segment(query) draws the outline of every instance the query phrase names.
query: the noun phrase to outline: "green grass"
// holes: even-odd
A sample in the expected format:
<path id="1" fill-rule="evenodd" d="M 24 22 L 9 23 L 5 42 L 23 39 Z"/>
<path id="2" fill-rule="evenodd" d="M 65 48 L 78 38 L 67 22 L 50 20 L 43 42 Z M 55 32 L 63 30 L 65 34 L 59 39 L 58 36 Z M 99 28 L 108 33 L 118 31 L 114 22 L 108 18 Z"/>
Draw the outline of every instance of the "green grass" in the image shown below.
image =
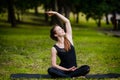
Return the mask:
<path id="1" fill-rule="evenodd" d="M 89 64 L 91 67 L 91 73 L 107 73 L 116 71 L 116 72 L 120 73 L 119 67 L 120 65 L 119 66 L 120 59 L 119 61 L 120 57 L 119 55 L 120 51 L 119 48 L 120 40 L 118 38 L 114 38 L 109 36 L 107 36 L 99 32 L 95 31 L 83 30 L 78 31 L 80 32 L 76 31 L 75 31 L 77 36 L 74 36 L 75 39 L 74 39 L 76 47 L 76 52 L 77 50 L 78 57 L 77 57 L 79 61 L 78 60 L 78 64 L 80 60 L 80 65 L 83 64 Z M 79 36 L 77 35 L 78 33 L 79 35 Z M 97 67 L 98 69 L 95 68 Z M 84 63 L 81 63 L 82 62 Z"/>
<path id="2" fill-rule="evenodd" d="M 20 24 L 16 27 L 18 28 L 11 28 L 9 24 L 5 22 L 0 22 L 1 27 L 0 28 L 0 80 L 8 80 L 10 76 L 10 74 L 17 73 L 32 73 L 47 74 L 47 70 L 50 66 L 50 51 L 55 42 L 50 39 L 49 36 L 50 26 L 46 26 L 27 24 Z M 90 66 L 91 68 L 90 74 L 94 74 L 101 73 L 99 74 L 108 73 L 120 73 L 120 39 L 115 37 L 106 35 L 97 29 L 96 24 L 92 23 L 94 22 L 89 23 L 83 22 L 85 23 L 75 24 L 74 23 L 72 24 L 73 30 L 73 38 L 76 51 L 78 67 L 79 66 L 86 64 Z M 31 22 L 35 22 L 31 20 L 30 19 L 29 17 L 28 21 L 26 16 L 25 21 Z M 29 16 L 36 18 L 36 17 L 29 15 Z M 110 28 L 108 25 L 107 28 Z M 106 27 L 105 23 L 104 26 L 105 27 Z M 82 79 L 78 79 L 76 80 L 80 80 Z"/>

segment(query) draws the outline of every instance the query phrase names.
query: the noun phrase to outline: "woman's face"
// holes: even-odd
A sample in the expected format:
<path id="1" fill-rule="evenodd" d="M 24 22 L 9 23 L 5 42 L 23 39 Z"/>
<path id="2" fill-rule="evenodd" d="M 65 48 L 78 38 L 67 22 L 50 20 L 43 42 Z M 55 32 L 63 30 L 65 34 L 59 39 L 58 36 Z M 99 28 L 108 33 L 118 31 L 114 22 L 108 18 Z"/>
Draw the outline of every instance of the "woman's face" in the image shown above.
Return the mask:
<path id="1" fill-rule="evenodd" d="M 55 36 L 58 37 L 60 37 L 65 36 L 65 32 L 64 31 L 60 26 L 56 26 L 54 30 L 56 32 Z"/>

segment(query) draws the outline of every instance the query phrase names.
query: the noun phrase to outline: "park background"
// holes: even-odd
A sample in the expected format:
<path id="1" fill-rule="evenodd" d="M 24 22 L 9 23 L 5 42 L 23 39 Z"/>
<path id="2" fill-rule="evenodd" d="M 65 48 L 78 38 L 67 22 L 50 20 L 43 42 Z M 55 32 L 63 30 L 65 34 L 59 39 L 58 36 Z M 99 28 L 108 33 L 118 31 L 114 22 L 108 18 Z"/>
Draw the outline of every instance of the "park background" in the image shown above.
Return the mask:
<path id="1" fill-rule="evenodd" d="M 51 54 L 50 51 L 55 42 L 49 38 L 49 32 L 52 27 L 52 25 L 57 23 L 58 24 L 62 26 L 64 26 L 64 25 L 56 16 L 50 17 L 47 16 L 47 15 L 43 13 L 50 10 L 52 10 L 56 11 L 64 15 L 69 19 L 70 19 L 73 31 L 73 38 L 76 51 L 78 67 L 79 66 L 86 64 L 90 66 L 91 70 L 89 74 L 97 74 L 120 73 L 120 18 L 119 20 L 120 9 L 119 0 L 91 0 L 93 1 L 87 0 L 1 0 L 0 5 L 0 79 L 3 80 L 9 80 L 11 74 L 23 73 L 34 74 L 47 74 L 47 69 L 51 66 L 50 59 Z M 113 78 L 113 80 L 118 80 L 118 78 Z M 59 64 L 59 60 L 58 58 L 58 62 Z M 80 80 L 82 79 L 77 79 Z"/>

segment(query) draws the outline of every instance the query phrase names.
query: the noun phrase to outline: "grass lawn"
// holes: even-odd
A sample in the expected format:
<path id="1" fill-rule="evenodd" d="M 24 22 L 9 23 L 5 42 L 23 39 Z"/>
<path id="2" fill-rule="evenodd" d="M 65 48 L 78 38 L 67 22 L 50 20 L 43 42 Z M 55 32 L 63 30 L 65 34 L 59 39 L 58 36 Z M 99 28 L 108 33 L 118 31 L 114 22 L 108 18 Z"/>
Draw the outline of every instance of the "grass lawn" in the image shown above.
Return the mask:
<path id="1" fill-rule="evenodd" d="M 18 28 L 11 28 L 9 24 L 5 22 L 0 22 L 0 80 L 9 80 L 9 78 L 10 74 L 17 73 L 24 73 L 47 74 L 47 70 L 49 66 L 50 68 L 50 51 L 55 42 L 52 40 L 51 40 L 49 36 L 50 26 L 45 26 L 30 24 L 20 24 L 16 27 Z M 96 25 L 94 23 L 90 23 L 90 22 L 87 23 L 83 22 L 85 23 L 75 24 L 74 23 L 72 24 L 73 30 L 73 38 L 76 51 L 78 67 L 79 66 L 86 64 L 90 66 L 91 68 L 90 74 L 94 74 L 115 73 L 120 73 L 120 38 L 118 38 L 111 36 L 106 35 L 97 29 Z M 29 23 L 33 21 L 29 19 Z M 104 27 L 106 26 L 105 24 Z M 58 61 L 59 63 L 59 58 Z M 77 79 L 80 80 L 82 79 Z"/>

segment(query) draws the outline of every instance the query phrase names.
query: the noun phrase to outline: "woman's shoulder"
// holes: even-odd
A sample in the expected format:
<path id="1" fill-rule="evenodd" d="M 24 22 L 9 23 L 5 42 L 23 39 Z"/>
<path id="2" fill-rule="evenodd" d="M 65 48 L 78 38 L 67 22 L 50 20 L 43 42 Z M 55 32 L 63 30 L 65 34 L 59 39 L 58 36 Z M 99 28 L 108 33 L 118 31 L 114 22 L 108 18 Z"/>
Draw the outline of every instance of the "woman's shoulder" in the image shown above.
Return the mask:
<path id="1" fill-rule="evenodd" d="M 72 45 L 74 45 L 73 42 L 72 36 L 66 35 L 66 37 Z"/>
<path id="2" fill-rule="evenodd" d="M 52 53 L 57 52 L 56 48 L 53 46 L 51 49 L 51 51 Z"/>

